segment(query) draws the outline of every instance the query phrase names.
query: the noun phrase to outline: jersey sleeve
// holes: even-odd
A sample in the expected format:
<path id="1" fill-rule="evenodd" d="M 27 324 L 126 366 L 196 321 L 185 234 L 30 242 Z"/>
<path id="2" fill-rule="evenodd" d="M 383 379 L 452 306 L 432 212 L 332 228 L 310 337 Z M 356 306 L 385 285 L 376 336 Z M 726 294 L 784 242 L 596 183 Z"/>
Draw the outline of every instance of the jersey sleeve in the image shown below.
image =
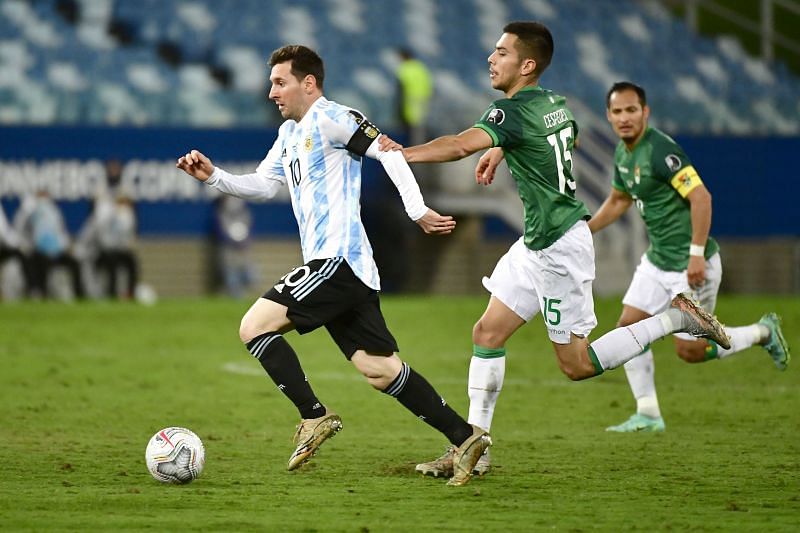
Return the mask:
<path id="1" fill-rule="evenodd" d="M 281 130 L 279 130 L 278 138 L 253 174 L 238 175 L 232 174 L 219 167 L 215 167 L 214 171 L 205 184 L 223 193 L 249 200 L 263 201 L 273 198 L 281 187 L 287 183 L 281 160 L 284 146 Z"/>
<path id="2" fill-rule="evenodd" d="M 492 139 L 493 146 L 512 147 L 516 145 L 522 137 L 521 125 L 516 113 L 516 107 L 512 100 L 497 100 L 486 110 L 481 118 L 473 126 L 487 132 Z"/>
<path id="3" fill-rule="evenodd" d="M 687 155 L 677 143 L 673 142 L 669 143 L 659 143 L 658 148 L 654 148 L 652 166 L 654 175 L 660 180 L 669 183 L 684 199 L 693 190 L 703 183 Z"/>
<path id="4" fill-rule="evenodd" d="M 611 185 L 613 188 L 622 192 L 628 193 L 623 180 L 622 179 L 619 170 L 615 164 L 614 171 Z"/>
<path id="5" fill-rule="evenodd" d="M 335 113 L 326 115 L 327 120 L 321 121 L 320 125 L 327 137 L 333 145 L 346 150 L 361 157 L 366 156 L 379 161 L 399 192 L 407 213 L 410 218 L 415 221 L 424 216 L 428 209 L 424 202 L 418 185 L 413 174 L 400 151 L 380 152 L 378 140 L 381 131 L 360 112 L 356 110 L 340 106 Z"/>
<path id="6" fill-rule="evenodd" d="M 613 189 L 618 190 L 622 192 L 628 193 L 628 192 L 623 179 L 617 163 L 620 159 L 621 153 L 621 147 L 619 143 L 615 149 L 614 160 L 613 175 L 611 184 Z"/>
<path id="7" fill-rule="evenodd" d="M 368 157 L 378 160 L 399 192 L 407 214 L 411 220 L 416 221 L 426 214 L 428 210 L 414 176 L 401 151 L 390 151 L 384 152 L 380 151 L 377 139 L 370 146 L 366 153 Z"/>

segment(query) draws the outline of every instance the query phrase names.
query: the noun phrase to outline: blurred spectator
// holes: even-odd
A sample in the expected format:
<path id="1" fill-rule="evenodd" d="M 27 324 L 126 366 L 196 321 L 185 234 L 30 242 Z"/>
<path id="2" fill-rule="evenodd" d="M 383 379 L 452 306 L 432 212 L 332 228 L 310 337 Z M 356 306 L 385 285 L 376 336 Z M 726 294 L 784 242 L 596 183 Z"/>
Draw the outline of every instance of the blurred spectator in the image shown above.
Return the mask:
<path id="1" fill-rule="evenodd" d="M 33 197 L 30 196 L 24 199 L 15 217 L 14 226 L 21 238 L 23 249 L 30 250 L 30 289 L 34 296 L 49 297 L 49 275 L 55 266 L 65 266 L 71 275 L 73 296 L 81 299 L 85 297 L 85 289 L 79 264 L 72 252 L 70 238 L 65 226 L 63 216 L 58 206 L 50 197 L 46 190 L 42 189 Z"/>
<path id="2" fill-rule="evenodd" d="M 402 205 L 395 200 L 396 192 L 388 179 L 382 179 L 365 185 L 364 191 L 380 201 L 361 206 L 365 225 L 373 247 L 374 258 L 381 273 L 382 291 L 389 293 L 405 290 L 409 277 L 410 243 L 420 237 L 413 228 L 404 223 L 407 217 Z M 398 50 L 401 61 L 396 71 L 398 86 L 397 110 L 399 122 L 403 128 L 404 142 L 408 145 L 422 144 L 427 141 L 426 124 L 429 108 L 429 102 L 433 94 L 432 79 L 428 68 L 407 49 L 403 48 Z M 426 169 L 417 168 L 412 164 L 415 176 L 420 179 L 420 186 L 423 191 L 432 181 L 425 177 Z"/>
<path id="3" fill-rule="evenodd" d="M 61 15 L 64 20 L 73 25 L 74 25 L 81 19 L 81 12 L 80 7 L 76 1 L 77 0 L 57 0 L 56 5 L 56 11 Z"/>
<path id="4" fill-rule="evenodd" d="M 249 253 L 252 224 L 252 215 L 246 202 L 239 198 L 227 195 L 223 195 L 216 199 L 214 217 L 215 223 L 214 260 L 217 277 L 227 294 L 237 298 L 244 296 L 245 291 L 258 280 Z"/>
<path id="5" fill-rule="evenodd" d="M 99 274 L 104 275 L 107 280 L 106 286 L 106 295 L 111 298 L 121 297 L 128 299 L 134 296 L 139 274 L 138 261 L 134 251 L 137 224 L 133 202 L 120 185 L 122 166 L 118 160 L 109 160 L 106 165 L 108 190 L 102 192 L 96 197 L 93 212 L 82 229 L 80 241 L 87 255 L 94 258 L 94 264 Z M 126 283 L 124 291 L 119 293 L 118 276 L 121 271 L 125 274 Z"/>
<path id="6" fill-rule="evenodd" d="M 29 261 L 25 254 L 22 252 L 20 238 L 14 230 L 9 224 L 3 210 L 2 205 L 0 205 L 0 267 L 4 267 L 7 261 L 17 260 L 24 278 L 24 291 L 19 292 L 27 292 L 30 285 L 30 280 Z"/>
<path id="7" fill-rule="evenodd" d="M 408 144 L 413 145 L 421 144 L 427 141 L 425 127 L 429 109 L 429 102 L 433 93 L 432 79 L 429 70 L 420 60 L 416 59 L 411 51 L 407 49 L 399 49 L 401 62 L 396 72 L 399 93 L 398 104 L 399 119 L 404 128 Z"/>

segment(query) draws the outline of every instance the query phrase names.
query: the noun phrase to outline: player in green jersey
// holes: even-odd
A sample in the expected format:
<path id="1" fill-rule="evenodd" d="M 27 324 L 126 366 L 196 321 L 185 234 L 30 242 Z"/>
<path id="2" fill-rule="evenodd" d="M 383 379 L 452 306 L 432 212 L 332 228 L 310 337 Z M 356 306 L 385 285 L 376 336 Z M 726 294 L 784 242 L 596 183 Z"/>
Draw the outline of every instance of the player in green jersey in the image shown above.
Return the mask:
<path id="1" fill-rule="evenodd" d="M 576 183 L 572 174 L 572 153 L 579 128 L 563 97 L 539 86 L 539 78 L 550 62 L 553 52 L 553 39 L 548 29 L 539 22 L 512 22 L 507 25 L 488 60 L 491 85 L 506 95 L 492 104 L 475 126 L 459 134 L 440 137 L 428 143 L 403 149 L 408 162 L 438 162 L 458 160 L 480 150 L 496 147 L 484 154 L 476 171 L 477 183 L 488 185 L 492 180 L 495 166 L 505 155 L 525 209 L 525 233 L 499 261 L 492 274 L 482 282 L 492 294 L 485 312 L 473 328 L 473 355 L 469 370 L 470 423 L 489 429 L 505 370 L 505 343 L 517 329 L 541 312 L 561 370 L 572 380 L 586 379 L 621 365 L 638 354 L 647 343 L 677 331 L 687 331 L 699 336 L 711 336 L 723 344 L 728 343 L 720 323 L 685 296 L 677 296 L 671 308 L 645 321 L 609 332 L 590 344 L 587 337 L 596 324 L 593 306 L 594 252 L 592 238 L 586 220 L 590 218 L 588 210 L 575 196 Z M 435 475 L 453 475 L 452 451 L 437 459 L 417 466 L 419 472 Z M 383 139 L 383 149 L 400 147 L 390 140 Z M 487 460 L 475 466 L 479 473 L 488 469 Z"/>
<path id="2" fill-rule="evenodd" d="M 722 275 L 718 243 L 708 235 L 711 224 L 711 196 L 688 157 L 677 143 L 661 131 L 648 126 L 649 109 L 644 89 L 630 82 L 617 82 L 607 93 L 607 117 L 619 139 L 614 156 L 615 169 L 611 193 L 588 224 L 593 233 L 616 221 L 631 205 L 635 205 L 645 223 L 650 244 L 639 265 L 623 301 L 623 311 L 616 325 L 626 326 L 663 311 L 674 295 L 692 289 L 695 297 L 707 311 L 713 312 Z M 675 351 L 685 361 L 694 363 L 723 358 L 757 344 L 765 348 L 778 368 L 784 370 L 791 356 L 780 328 L 780 318 L 769 312 L 757 323 L 741 327 L 725 327 L 732 346 L 725 350 L 712 341 L 698 340 L 684 334 L 675 334 Z M 623 365 L 637 405 L 637 412 L 621 424 L 606 429 L 614 432 L 663 431 L 665 427 L 660 411 L 655 388 L 653 353 L 647 345 L 641 355 Z"/>

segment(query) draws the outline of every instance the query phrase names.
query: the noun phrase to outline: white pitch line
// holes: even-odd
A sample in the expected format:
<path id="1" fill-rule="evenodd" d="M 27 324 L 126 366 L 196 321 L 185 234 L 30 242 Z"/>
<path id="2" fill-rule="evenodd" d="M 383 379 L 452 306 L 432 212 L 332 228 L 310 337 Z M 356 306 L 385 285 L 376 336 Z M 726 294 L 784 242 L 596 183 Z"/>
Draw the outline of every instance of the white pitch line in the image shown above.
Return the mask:
<path id="1" fill-rule="evenodd" d="M 580 388 L 581 385 L 566 378 L 560 379 L 550 379 L 538 380 L 526 378 L 512 378 L 506 377 L 503 385 L 514 386 L 531 386 L 557 388 L 572 387 Z M 264 371 L 253 360 L 252 364 L 244 362 L 229 362 L 222 365 L 222 369 L 227 372 L 240 375 L 264 377 Z M 364 382 L 366 381 L 354 368 L 352 372 L 322 372 L 313 374 L 311 378 L 315 381 L 335 381 Z M 462 377 L 454 376 L 431 376 L 430 381 L 435 386 L 439 384 L 452 385 L 466 385 L 466 374 Z M 732 391 L 748 391 L 749 387 L 719 383 L 704 385 L 709 390 Z M 784 394 L 795 394 L 792 388 L 782 385 L 772 385 L 767 388 L 768 392 Z M 611 386 L 622 386 L 623 382 L 601 381 L 598 385 Z"/>
<path id="2" fill-rule="evenodd" d="M 223 370 L 234 374 L 263 377 L 265 372 L 259 366 L 242 362 L 229 362 L 222 365 Z M 365 382 L 365 378 L 357 373 L 354 368 L 353 372 L 324 372 L 316 373 L 311 377 L 316 381 L 352 381 Z M 570 380 L 555 380 L 537 381 L 529 379 L 519 378 L 506 378 L 503 384 L 510 385 L 530 385 L 559 386 L 571 385 Z M 466 375 L 462 377 L 449 376 L 445 377 L 433 377 L 432 381 L 437 384 L 466 384 Z"/>

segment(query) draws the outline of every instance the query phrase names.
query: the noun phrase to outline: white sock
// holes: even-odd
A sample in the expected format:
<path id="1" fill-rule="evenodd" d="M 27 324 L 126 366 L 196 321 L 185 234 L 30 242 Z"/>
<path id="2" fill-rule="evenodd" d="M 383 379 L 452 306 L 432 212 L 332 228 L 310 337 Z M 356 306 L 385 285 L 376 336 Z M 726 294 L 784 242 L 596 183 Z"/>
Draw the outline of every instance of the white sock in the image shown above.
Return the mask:
<path id="1" fill-rule="evenodd" d="M 731 341 L 731 345 L 730 349 L 725 349 L 717 345 L 717 358 L 721 359 L 760 343 L 770 335 L 770 331 L 767 327 L 760 324 L 751 324 L 753 325 L 738 327 L 726 327 L 724 328 Z"/>
<path id="2" fill-rule="evenodd" d="M 503 384 L 505 369 L 505 356 L 489 358 L 484 358 L 472 356 L 470 364 L 468 383 L 468 394 L 470 402 L 468 422 L 489 432 L 496 403 Z"/>
<path id="3" fill-rule="evenodd" d="M 658 419 L 661 415 L 655 388 L 654 375 L 654 367 L 653 352 L 649 348 L 640 355 L 631 359 L 624 364 L 624 369 L 634 397 L 637 403 L 637 413 Z"/>
<path id="4" fill-rule="evenodd" d="M 590 346 L 603 370 L 615 368 L 637 356 L 652 342 L 681 329 L 681 313 L 676 309 L 670 309 L 665 312 L 624 327 L 617 328 L 609 332 L 592 342 Z"/>

